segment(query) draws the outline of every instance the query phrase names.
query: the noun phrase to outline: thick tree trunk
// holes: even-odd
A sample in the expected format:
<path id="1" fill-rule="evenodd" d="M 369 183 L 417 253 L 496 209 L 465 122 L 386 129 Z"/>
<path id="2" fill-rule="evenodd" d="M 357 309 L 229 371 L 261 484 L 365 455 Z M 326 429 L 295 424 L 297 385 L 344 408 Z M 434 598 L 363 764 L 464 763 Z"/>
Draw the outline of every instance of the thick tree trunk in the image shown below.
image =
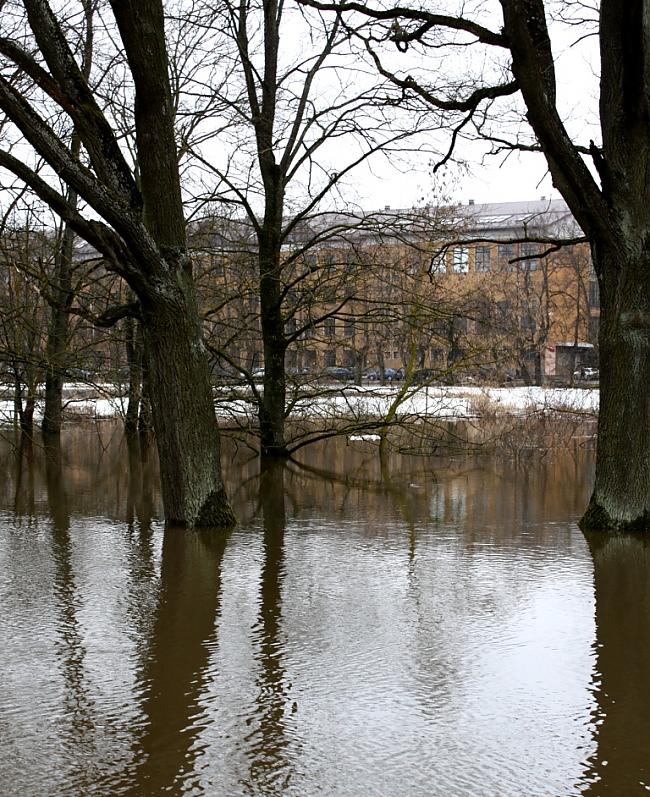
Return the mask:
<path id="1" fill-rule="evenodd" d="M 142 398 L 142 334 L 140 326 L 134 319 L 128 318 L 125 323 L 126 349 L 128 368 L 127 409 L 125 417 L 125 430 L 128 436 L 137 432 Z"/>
<path id="2" fill-rule="evenodd" d="M 69 321 L 68 311 L 73 302 L 72 281 L 72 270 L 75 233 L 69 223 L 64 224 L 60 245 L 56 251 L 54 277 L 52 287 L 54 301 L 50 303 L 51 315 L 47 343 L 47 360 L 45 388 L 44 410 L 41 429 L 45 435 L 60 434 L 62 424 L 63 390 L 66 366 L 68 365 Z M 92 47 L 92 24 L 89 18 L 84 59 L 84 73 L 87 80 L 90 70 Z M 71 155 L 78 160 L 81 150 L 81 141 L 76 131 L 72 134 Z M 69 205 L 76 208 L 78 203 L 78 196 L 75 190 L 69 188 L 67 197 Z"/>
<path id="3" fill-rule="evenodd" d="M 203 343 L 190 259 L 187 254 L 184 216 L 174 132 L 174 111 L 168 77 L 168 62 L 164 31 L 164 12 L 161 0 L 110 0 L 135 84 L 134 115 L 144 222 L 161 256 L 139 264 L 141 273 L 130 282 L 141 304 L 144 363 L 160 463 L 161 483 L 166 523 L 193 526 L 232 526 L 235 519 L 226 497 L 221 474 L 219 437 L 209 376 L 207 353 Z M 145 241 L 140 237 L 135 242 L 138 246 Z"/>
<path id="4" fill-rule="evenodd" d="M 142 302 L 144 351 L 154 426 L 159 455 L 162 492 L 166 522 L 175 525 L 224 527 L 234 525 L 235 519 L 226 497 L 221 474 L 219 436 L 209 380 L 208 362 L 200 331 L 200 323 L 191 275 L 177 271 L 156 295 L 150 295 Z"/>
<path id="5" fill-rule="evenodd" d="M 45 384 L 44 412 L 41 427 L 44 434 L 57 434 L 61 431 L 62 419 L 63 388 L 68 346 L 69 326 L 69 318 L 65 308 L 70 307 L 72 299 L 71 284 L 71 273 L 74 238 L 74 231 L 66 224 L 64 231 L 61 246 L 56 258 L 53 286 L 55 302 L 51 304 L 51 314 L 47 342 L 47 360 Z"/>
<path id="6" fill-rule="evenodd" d="M 644 252 L 642 246 L 634 248 L 637 254 L 609 249 L 596 245 L 592 247 L 596 269 L 606 277 L 601 282 L 601 313 L 599 339 L 600 355 L 600 401 L 595 488 L 588 508 L 581 522 L 582 529 L 625 530 L 650 531 L 650 253 Z"/>
<path id="7" fill-rule="evenodd" d="M 66 314 L 53 307 L 47 345 L 47 364 L 45 382 L 44 409 L 41 427 L 44 434 L 56 434 L 60 432 L 62 424 L 62 418 L 64 371 L 63 359 L 67 349 L 67 341 L 68 319 Z"/>
<path id="8" fill-rule="evenodd" d="M 263 456 L 286 456 L 285 427 L 286 384 L 285 361 L 286 344 L 282 311 L 282 288 L 280 258 L 279 253 L 266 253 L 260 246 L 260 295 L 261 323 L 264 353 L 264 391 L 259 409 L 261 452 Z"/>

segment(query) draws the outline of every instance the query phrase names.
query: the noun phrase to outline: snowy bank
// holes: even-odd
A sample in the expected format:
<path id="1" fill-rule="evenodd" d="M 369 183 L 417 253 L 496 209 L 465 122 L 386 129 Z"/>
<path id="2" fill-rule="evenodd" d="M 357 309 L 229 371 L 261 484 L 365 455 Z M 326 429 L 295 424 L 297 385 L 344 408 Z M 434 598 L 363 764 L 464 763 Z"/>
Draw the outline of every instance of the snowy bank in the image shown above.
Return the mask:
<path id="1" fill-rule="evenodd" d="M 566 412 L 593 417 L 597 416 L 599 393 L 597 389 L 527 387 L 489 388 L 462 386 L 432 386 L 413 388 L 406 391 L 397 408 L 396 418 L 478 419 L 501 414 L 548 414 Z M 386 416 L 400 391 L 400 386 L 331 386 L 297 399 L 291 417 L 316 420 L 320 418 L 381 418 Z M 126 410 L 126 398 L 118 396 L 112 397 L 104 395 L 94 397 L 66 398 L 65 411 L 68 420 L 77 418 L 96 419 L 123 417 Z M 256 413 L 251 394 L 244 391 L 237 395 L 226 391 L 216 394 L 216 413 L 222 420 L 255 421 Z M 14 420 L 13 401 L 3 400 L 0 404 L 0 424 L 11 425 Z M 34 420 L 38 424 L 42 415 L 42 403 L 38 401 Z"/>

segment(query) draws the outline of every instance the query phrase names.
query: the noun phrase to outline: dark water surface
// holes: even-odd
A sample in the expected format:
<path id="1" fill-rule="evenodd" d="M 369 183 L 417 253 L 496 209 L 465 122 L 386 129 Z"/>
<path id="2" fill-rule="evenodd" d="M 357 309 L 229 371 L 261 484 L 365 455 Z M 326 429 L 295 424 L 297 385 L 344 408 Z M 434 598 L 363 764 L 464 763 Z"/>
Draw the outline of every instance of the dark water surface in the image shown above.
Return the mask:
<path id="1" fill-rule="evenodd" d="M 263 472 L 245 450 L 225 452 L 228 485 L 242 523 L 231 533 L 163 530 L 152 451 L 126 447 L 118 428 L 108 425 L 67 431 L 61 449 L 45 457 L 39 446 L 17 452 L 7 443 L 0 452 L 5 478 L 0 491 L 0 795 L 23 797 L 143 795 L 283 795 L 347 797 L 538 797 L 586 794 L 625 797 L 650 792 L 650 552 L 643 539 L 586 539 L 574 523 L 587 503 L 593 455 L 574 443 L 562 454 L 529 453 L 515 465 L 506 458 L 457 458 L 447 464 L 395 455 L 381 470 L 373 444 L 337 442 L 304 451 L 303 461 Z"/>

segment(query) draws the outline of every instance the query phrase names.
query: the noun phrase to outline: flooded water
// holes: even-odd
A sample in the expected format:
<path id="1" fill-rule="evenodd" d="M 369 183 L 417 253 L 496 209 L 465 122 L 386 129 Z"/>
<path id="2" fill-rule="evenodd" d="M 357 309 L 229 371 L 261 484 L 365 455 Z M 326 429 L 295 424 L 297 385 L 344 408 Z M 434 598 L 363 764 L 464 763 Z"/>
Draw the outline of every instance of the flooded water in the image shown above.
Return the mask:
<path id="1" fill-rule="evenodd" d="M 593 455 L 575 442 L 562 453 L 527 452 L 527 457 L 457 458 L 446 463 L 395 455 L 381 468 L 373 444 L 340 441 L 305 450 L 302 462 L 259 472 L 259 463 L 242 450 L 226 450 L 228 487 L 242 522 L 230 534 L 163 529 L 152 451 L 125 446 L 118 427 L 108 425 L 68 430 L 60 450 L 1 448 L 5 479 L 0 491 L 0 794 L 12 797 L 151 795 L 385 797 L 528 797 L 647 794 L 650 789 L 650 550 L 643 539 L 586 539 L 574 523 L 587 502 Z"/>

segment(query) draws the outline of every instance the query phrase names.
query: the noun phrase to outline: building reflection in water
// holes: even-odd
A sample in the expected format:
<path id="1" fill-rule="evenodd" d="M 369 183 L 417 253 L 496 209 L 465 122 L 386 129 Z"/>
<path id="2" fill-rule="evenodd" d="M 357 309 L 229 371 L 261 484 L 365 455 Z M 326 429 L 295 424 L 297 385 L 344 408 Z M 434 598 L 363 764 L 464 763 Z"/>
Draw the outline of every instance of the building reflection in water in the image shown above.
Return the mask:
<path id="1" fill-rule="evenodd" d="M 597 630 L 596 634 L 597 656 L 595 690 L 597 709 L 594 717 L 596 752 L 590 759 L 585 783 L 590 785 L 581 793 L 598 797 L 609 794 L 618 797 L 631 797 L 650 793 L 650 539 L 644 536 L 628 535 L 612 536 L 590 532 L 586 537 L 593 556 Z"/>
<path id="2" fill-rule="evenodd" d="M 257 461 L 227 462 L 228 484 L 242 522 L 234 532 L 161 530 L 154 452 L 139 439 L 112 442 L 99 458 L 88 434 L 86 451 L 69 443 L 83 438 L 75 430 L 63 448 L 4 453 L 8 481 L 0 490 L 7 521 L 0 535 L 0 553 L 5 564 L 2 629 L 14 653 L 0 664 L 9 734 L 35 759 L 34 769 L 19 768 L 8 755 L 0 762 L 27 794 L 47 794 L 49 770 L 57 770 L 59 794 L 145 795 L 317 793 L 319 786 L 343 794 L 365 793 L 435 795 L 497 794 L 631 795 L 648 793 L 650 751 L 650 548 L 644 538 L 587 536 L 588 546 L 573 522 L 585 505 L 590 461 L 571 451 L 544 460 L 460 458 L 443 464 L 396 455 L 382 468 L 371 445 L 336 441 L 304 452 L 303 465 L 272 463 L 259 474 Z M 27 748 L 25 729 L 33 728 L 34 744 Z M 595 585 L 596 637 L 592 625 Z"/>

